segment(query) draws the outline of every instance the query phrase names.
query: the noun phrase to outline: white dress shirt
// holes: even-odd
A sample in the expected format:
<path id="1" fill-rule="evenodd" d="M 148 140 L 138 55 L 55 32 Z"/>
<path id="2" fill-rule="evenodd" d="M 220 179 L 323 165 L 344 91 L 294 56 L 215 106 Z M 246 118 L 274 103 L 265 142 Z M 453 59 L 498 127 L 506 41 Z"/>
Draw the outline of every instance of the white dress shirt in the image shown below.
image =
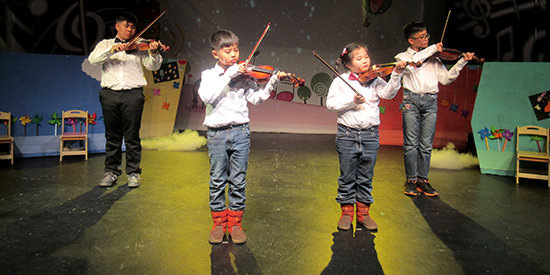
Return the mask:
<path id="1" fill-rule="evenodd" d="M 408 65 L 404 71 L 403 80 L 403 88 L 416 93 L 424 93 L 435 94 L 439 92 L 438 82 L 443 85 L 447 85 L 454 81 L 459 76 L 460 70 L 468 63 L 462 57 L 449 71 L 445 66 L 435 55 L 437 51 L 436 45 L 432 45 L 418 52 L 409 47 L 406 52 L 403 52 L 395 56 L 396 61 L 402 61 L 422 62 L 422 66 L 415 68 Z"/>
<path id="2" fill-rule="evenodd" d="M 163 59 L 159 53 L 152 55 L 145 51 L 140 52 L 136 50 L 131 53 L 125 51 L 121 51 L 114 53 L 110 51 L 115 42 L 115 38 L 111 39 L 106 39 L 99 42 L 88 58 L 89 62 L 95 66 L 102 65 L 102 70 L 101 87 L 116 90 L 139 88 L 148 85 L 143 73 L 142 64 L 147 69 L 151 71 L 159 70 Z"/>
<path id="3" fill-rule="evenodd" d="M 249 102 L 255 105 L 262 103 L 270 97 L 270 93 L 278 85 L 279 81 L 275 74 L 271 76 L 267 84 L 260 86 L 255 82 L 241 75 L 231 78 L 229 73 L 216 64 L 214 68 L 203 71 L 201 75 L 201 82 L 198 93 L 203 102 L 212 106 L 212 108 L 207 108 L 205 119 L 203 125 L 212 128 L 216 128 L 231 125 L 236 125 L 250 122 L 247 103 Z M 231 69 L 236 72 L 236 67 Z"/>
<path id="4" fill-rule="evenodd" d="M 362 104 L 358 105 L 354 102 L 354 96 L 355 92 L 340 78 L 335 78 L 330 87 L 327 98 L 326 105 L 329 110 L 338 112 L 337 123 L 356 129 L 366 129 L 380 124 L 379 113 L 380 113 L 379 106 L 380 98 L 387 99 L 393 99 L 401 86 L 400 81 L 403 74 L 401 73 L 392 72 L 391 77 L 388 83 L 379 77 L 375 78 L 371 84 L 367 86 L 363 86 L 358 80 L 348 80 L 350 72 L 346 72 L 340 76 L 345 79 L 365 98 L 366 102 Z"/>

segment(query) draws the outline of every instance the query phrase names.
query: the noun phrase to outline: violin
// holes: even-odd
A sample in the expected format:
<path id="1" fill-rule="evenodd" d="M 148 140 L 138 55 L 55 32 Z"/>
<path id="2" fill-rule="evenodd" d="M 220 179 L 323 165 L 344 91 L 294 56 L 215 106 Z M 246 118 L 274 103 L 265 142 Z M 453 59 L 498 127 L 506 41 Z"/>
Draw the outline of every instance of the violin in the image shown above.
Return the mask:
<path id="1" fill-rule="evenodd" d="M 396 62 L 392 62 L 394 63 L 389 63 L 383 64 L 373 65 L 370 70 L 366 71 L 358 75 L 359 80 L 361 83 L 365 83 L 369 81 L 378 77 L 385 77 L 391 74 L 396 66 Z M 408 61 L 406 65 L 414 67 L 418 67 L 422 66 L 422 62 L 416 62 Z"/>
<path id="2" fill-rule="evenodd" d="M 140 51 L 145 51 L 150 49 L 150 43 L 155 41 L 155 39 L 148 39 L 140 38 L 126 48 L 126 51 L 136 50 L 136 49 Z M 163 50 L 161 51 L 168 52 L 170 49 L 170 47 L 162 44 L 160 41 L 158 41 L 159 45 L 158 51 Z"/>
<path id="3" fill-rule="evenodd" d="M 436 53 L 436 57 L 437 57 L 443 60 L 450 61 L 454 61 L 458 59 L 464 57 L 465 53 L 461 51 L 455 49 L 443 48 L 443 51 L 441 52 Z M 480 58 L 474 55 L 473 60 L 479 63 L 479 64 L 483 64 L 486 60 L 484 58 Z"/>
<path id="4" fill-rule="evenodd" d="M 260 84 L 267 83 L 275 71 L 273 67 L 266 65 L 248 65 L 248 66 L 244 75 L 249 77 L 256 82 Z M 305 80 L 295 76 L 294 74 L 287 74 L 286 79 L 293 83 L 295 87 L 300 87 L 305 85 Z M 241 61 L 237 63 L 240 64 L 245 63 L 245 61 Z"/>
<path id="5" fill-rule="evenodd" d="M 125 49 L 127 51 L 138 49 L 141 51 L 149 50 L 151 41 L 152 42 L 156 40 L 152 39 L 144 39 L 140 37 L 146 31 L 162 16 L 166 13 L 166 9 L 165 9 L 143 29 L 128 42 Z M 158 40 L 159 46 L 159 50 L 168 51 L 170 50 L 170 47 L 166 46 L 162 44 Z"/>

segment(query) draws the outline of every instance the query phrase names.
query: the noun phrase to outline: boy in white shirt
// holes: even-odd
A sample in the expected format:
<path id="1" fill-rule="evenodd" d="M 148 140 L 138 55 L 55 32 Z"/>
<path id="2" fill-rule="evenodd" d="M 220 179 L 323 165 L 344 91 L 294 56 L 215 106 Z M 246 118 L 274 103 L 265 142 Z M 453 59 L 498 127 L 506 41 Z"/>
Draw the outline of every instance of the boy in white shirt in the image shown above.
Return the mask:
<path id="1" fill-rule="evenodd" d="M 397 61 L 423 62 L 421 67 L 407 67 L 404 72 L 403 79 L 403 105 L 402 109 L 403 123 L 403 145 L 406 180 L 404 194 L 411 196 L 416 196 L 422 193 L 428 196 L 437 196 L 438 192 L 430 185 L 428 178 L 433 141 L 436 127 L 437 113 L 437 102 L 438 84 L 447 85 L 453 82 L 459 75 L 460 71 L 473 57 L 475 53 L 466 53 L 449 71 L 435 54 L 444 50 L 441 42 L 428 47 L 429 35 L 424 24 L 420 22 L 412 22 L 403 27 L 404 34 L 411 46 L 406 51 L 394 56 Z"/>
<path id="2" fill-rule="evenodd" d="M 198 92 L 200 97 L 204 103 L 211 105 L 207 110 L 204 125 L 208 128 L 207 135 L 209 156 L 211 165 L 210 176 L 210 205 L 214 226 L 209 236 L 210 243 L 221 243 L 227 229 L 233 242 L 238 244 L 246 242 L 246 237 L 241 226 L 242 217 L 245 207 L 245 198 L 246 176 L 250 146 L 249 111 L 247 106 L 248 102 L 257 105 L 269 99 L 270 93 L 287 74 L 281 71 L 274 73 L 266 84 L 261 86 L 246 75 L 247 69 L 244 63 L 237 64 L 239 59 L 239 38 L 229 30 L 219 30 L 212 35 L 210 39 L 213 57 L 218 60 L 214 68 L 203 71 L 201 77 L 201 82 Z M 228 193 L 229 205 L 226 207 L 225 196 L 225 188 L 229 184 Z"/>

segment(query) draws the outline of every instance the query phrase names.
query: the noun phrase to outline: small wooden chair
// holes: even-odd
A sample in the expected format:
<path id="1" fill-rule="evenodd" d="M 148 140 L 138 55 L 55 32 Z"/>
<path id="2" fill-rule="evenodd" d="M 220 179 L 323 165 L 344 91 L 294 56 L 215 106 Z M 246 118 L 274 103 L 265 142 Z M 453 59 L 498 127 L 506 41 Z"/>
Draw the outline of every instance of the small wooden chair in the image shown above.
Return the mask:
<path id="1" fill-rule="evenodd" d="M 6 135 L 0 135 L 0 144 L 9 144 L 9 151 L 5 152 L 0 152 L 0 159 L 11 159 L 11 165 L 15 164 L 14 163 L 14 139 L 11 135 L 11 112 L 1 112 L 0 110 L 0 123 L 6 123 L 7 131 L 6 130 Z"/>
<path id="2" fill-rule="evenodd" d="M 550 187 L 550 167 L 549 144 L 549 132 L 548 128 L 536 126 L 522 126 L 524 127 L 517 126 L 516 135 L 517 139 L 516 140 L 516 184 L 519 184 L 519 178 L 525 178 L 541 180 L 546 180 L 548 183 L 548 187 Z M 521 136 L 536 136 L 540 137 L 544 140 L 544 144 L 538 144 L 538 150 L 528 150 L 522 140 Z M 529 161 L 531 163 L 531 167 L 525 167 L 525 164 L 529 165 Z M 519 164 L 524 164 L 523 166 Z"/>
<path id="3" fill-rule="evenodd" d="M 63 156 L 76 155 L 84 155 L 86 160 L 88 159 L 88 111 L 76 110 L 72 110 L 68 111 L 62 111 L 62 130 L 60 138 L 60 160 L 62 162 Z M 84 141 L 84 146 L 82 147 L 71 148 L 70 146 L 65 147 L 65 141 Z M 65 126 L 69 119 L 73 119 L 72 124 L 73 131 L 65 132 Z M 81 122 L 77 121 L 80 119 L 84 119 L 85 129 L 83 132 Z"/>

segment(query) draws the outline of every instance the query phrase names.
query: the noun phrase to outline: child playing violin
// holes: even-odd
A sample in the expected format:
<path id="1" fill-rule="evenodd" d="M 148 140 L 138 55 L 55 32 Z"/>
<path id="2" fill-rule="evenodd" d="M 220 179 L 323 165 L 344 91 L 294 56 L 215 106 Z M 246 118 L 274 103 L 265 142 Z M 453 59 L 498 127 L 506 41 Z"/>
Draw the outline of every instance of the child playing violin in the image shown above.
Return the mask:
<path id="1" fill-rule="evenodd" d="M 379 76 L 365 83 L 361 83 L 358 76 L 370 70 L 371 66 L 370 56 L 365 45 L 356 43 L 351 43 L 346 46 L 336 62 L 337 69 L 347 71 L 340 76 L 344 79 L 335 78 L 330 87 L 326 103 L 329 110 L 338 112 L 337 121 L 338 126 L 336 138 L 336 149 L 338 153 L 341 173 L 338 179 L 337 202 L 341 204 L 342 214 L 338 222 L 338 228 L 342 230 L 349 230 L 353 221 L 354 211 L 354 205 L 356 205 L 357 224 L 362 226 L 369 230 L 377 230 L 378 226 L 369 213 L 370 207 L 373 202 L 372 192 L 373 188 L 372 184 L 375 164 L 379 147 L 379 106 L 380 98 L 391 99 L 396 95 L 401 86 L 400 82 L 403 70 L 407 64 L 403 61 L 397 62 L 388 83 Z M 354 89 L 348 86 L 344 81 L 348 82 Z"/>
<path id="2" fill-rule="evenodd" d="M 143 87 L 148 85 L 143 73 L 143 68 L 152 71 L 160 69 L 163 59 L 159 52 L 160 42 L 151 42 L 148 52 L 134 51 L 126 51 L 128 43 L 136 33 L 137 19 L 131 12 L 121 12 L 116 18 L 115 26 L 117 33 L 115 38 L 102 40 L 96 46 L 88 58 L 92 65 L 102 67 L 101 89 L 99 95 L 104 118 L 106 143 L 105 147 L 106 155 L 103 179 L 98 184 L 103 187 L 111 187 L 122 173 L 120 167 L 122 163 L 122 141 L 126 146 L 126 166 L 125 171 L 128 176 L 128 187 L 136 188 L 141 185 L 141 170 L 140 166 L 142 149 L 140 135 L 141 119 L 145 100 L 143 93 Z"/>
<path id="3" fill-rule="evenodd" d="M 233 32 L 226 30 L 219 30 L 212 35 L 210 39 L 213 57 L 218 60 L 214 68 L 203 71 L 201 77 L 201 82 L 198 92 L 200 97 L 204 103 L 211 105 L 207 110 L 204 124 L 207 128 L 207 144 L 211 166 L 210 173 L 210 200 L 209 204 L 214 225 L 209 235 L 209 242 L 214 243 L 221 243 L 227 230 L 233 242 L 239 244 L 246 242 L 246 237 L 241 225 L 245 204 L 246 177 L 250 147 L 250 137 L 249 120 L 247 102 L 257 105 L 269 99 L 270 93 L 287 74 L 281 71 L 272 75 L 265 85 L 260 85 L 250 78 L 243 75 L 247 70 L 245 63 L 237 64 L 239 59 L 239 39 Z M 228 205 L 226 207 L 225 190 L 228 185 Z"/>
<path id="4" fill-rule="evenodd" d="M 404 194 L 411 196 L 416 196 L 422 193 L 428 196 L 437 196 L 438 192 L 430 185 L 428 178 L 433 141 L 436 127 L 438 82 L 444 85 L 448 85 L 458 77 L 461 69 L 474 57 L 474 53 L 467 53 L 448 71 L 444 64 L 434 55 L 444 49 L 441 42 L 428 47 L 429 35 L 424 24 L 420 22 L 412 22 L 403 27 L 404 34 L 411 46 L 406 51 L 394 56 L 397 61 L 423 62 L 422 66 L 414 68 L 406 68 L 403 77 L 403 106 L 402 110 L 403 132 L 403 145 L 406 179 Z"/>

